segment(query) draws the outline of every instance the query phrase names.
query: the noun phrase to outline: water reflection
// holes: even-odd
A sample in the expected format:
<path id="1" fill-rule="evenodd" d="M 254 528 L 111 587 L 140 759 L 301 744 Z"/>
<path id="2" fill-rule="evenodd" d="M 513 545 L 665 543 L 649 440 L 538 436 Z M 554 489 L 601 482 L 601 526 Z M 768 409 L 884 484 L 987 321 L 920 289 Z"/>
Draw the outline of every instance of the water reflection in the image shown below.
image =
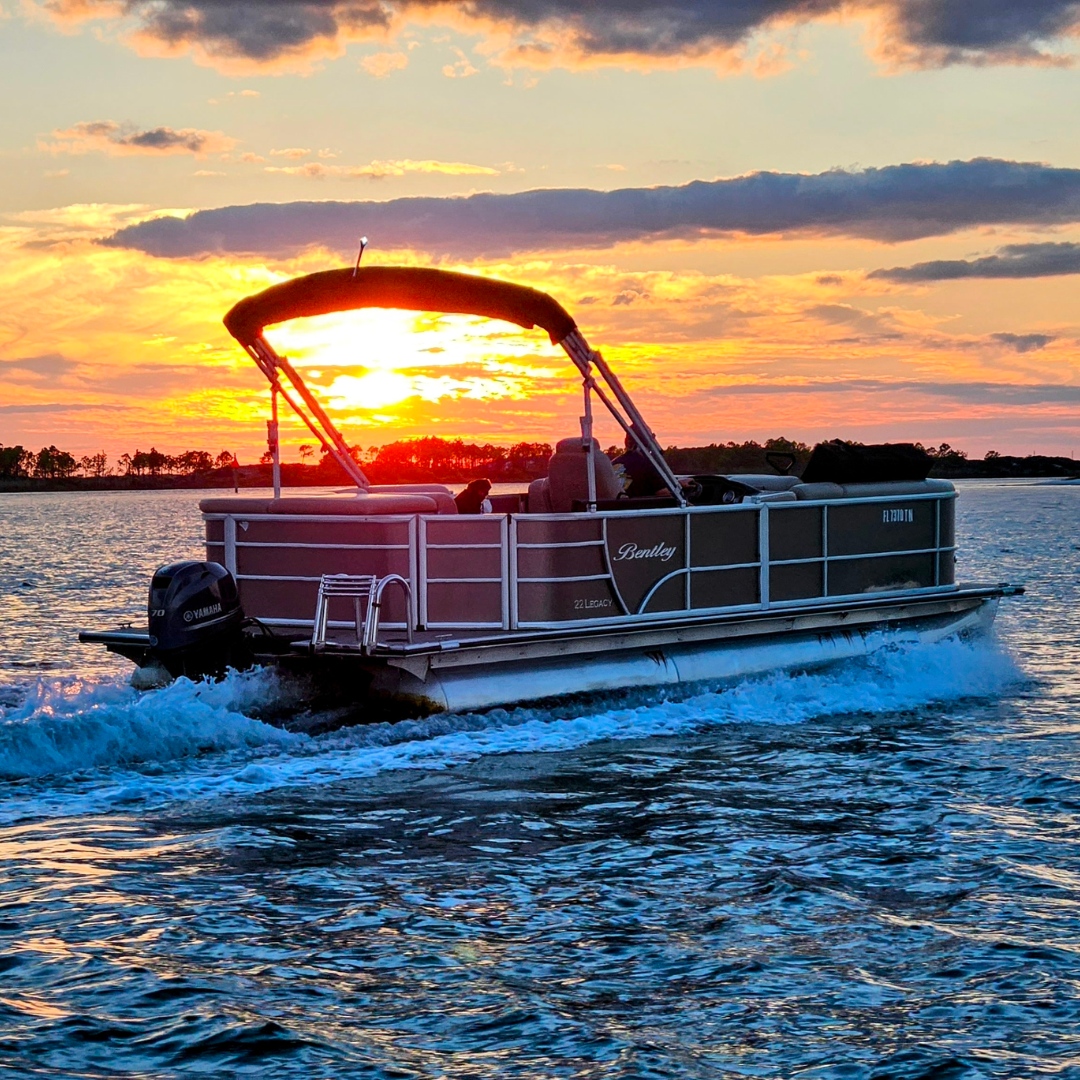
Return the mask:
<path id="1" fill-rule="evenodd" d="M 1003 609 L 1002 633 L 1028 677 L 1019 681 L 987 653 L 984 672 L 966 683 L 949 669 L 979 659 L 959 651 L 928 659 L 724 690 L 682 704 L 617 701 L 594 717 L 508 715 L 493 728 L 468 717 L 440 732 L 407 729 L 261 743 L 236 686 L 198 700 L 176 692 L 135 708 L 120 688 L 38 697 L 55 730 L 74 724 L 73 771 L 42 772 L 3 786 L 8 827 L 0 827 L 0 1060 L 23 1075 L 272 1075 L 276 1077 L 1005 1077 L 1072 1074 L 1080 1065 L 1078 750 L 1080 695 L 1073 617 L 1080 583 L 1075 553 L 1061 558 L 1076 523 L 1076 494 L 989 486 L 963 492 L 964 577 L 1023 578 L 1030 597 Z M 139 761 L 108 754 L 88 731 L 118 742 L 125 731 L 147 741 Z M 27 757 L 38 743 L 7 741 Z"/>

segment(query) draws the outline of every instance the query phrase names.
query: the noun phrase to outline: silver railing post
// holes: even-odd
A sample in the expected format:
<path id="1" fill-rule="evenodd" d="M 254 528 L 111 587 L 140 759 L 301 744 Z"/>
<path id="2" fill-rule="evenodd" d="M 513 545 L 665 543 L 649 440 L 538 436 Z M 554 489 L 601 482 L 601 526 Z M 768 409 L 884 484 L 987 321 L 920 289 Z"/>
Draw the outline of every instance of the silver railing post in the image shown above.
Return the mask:
<path id="1" fill-rule="evenodd" d="M 587 479 L 587 511 L 594 514 L 597 510 L 596 499 L 596 466 L 593 448 L 593 423 L 590 381 L 587 376 L 583 382 L 584 406 L 584 415 L 580 418 L 584 450 L 587 455 L 586 471 Z"/>
<path id="2" fill-rule="evenodd" d="M 281 499 L 281 476 L 279 430 L 278 403 L 279 385 L 276 380 L 271 385 L 271 419 L 268 424 L 268 442 L 272 460 L 272 477 L 274 500 Z"/>
<path id="3" fill-rule="evenodd" d="M 409 615 L 412 605 L 411 589 L 408 581 L 399 575 L 391 574 L 376 580 L 368 601 L 368 606 L 361 641 L 361 652 L 366 655 L 372 653 L 377 644 L 382 599 L 382 595 L 388 585 L 397 585 L 403 590 L 406 614 L 406 629 L 408 643 L 413 644 L 413 626 Z"/>
<path id="4" fill-rule="evenodd" d="M 224 566 L 235 578 L 237 574 L 237 536 L 236 532 L 237 524 L 236 517 L 228 516 L 224 518 L 223 527 L 224 555 Z"/>
<path id="5" fill-rule="evenodd" d="M 769 508 L 767 504 L 762 503 L 759 507 L 759 550 L 760 566 L 759 589 L 761 607 L 767 609 L 770 605 L 770 583 L 769 579 L 770 549 L 770 531 Z"/>

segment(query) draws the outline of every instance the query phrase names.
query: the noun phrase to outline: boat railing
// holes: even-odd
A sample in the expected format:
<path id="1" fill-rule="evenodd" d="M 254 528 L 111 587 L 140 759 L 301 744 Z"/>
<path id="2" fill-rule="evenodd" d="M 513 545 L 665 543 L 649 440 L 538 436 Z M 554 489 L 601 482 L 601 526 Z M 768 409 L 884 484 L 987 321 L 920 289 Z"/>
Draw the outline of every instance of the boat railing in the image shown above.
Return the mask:
<path id="1" fill-rule="evenodd" d="M 834 499 L 550 515 L 537 514 L 356 516 L 208 513 L 208 556 L 224 563 L 240 584 L 242 596 L 259 597 L 251 612 L 269 625 L 312 626 L 317 588 L 325 573 L 370 571 L 382 579 L 394 574 L 409 586 L 386 629 L 463 630 L 521 630 L 613 625 L 712 613 L 796 609 L 812 604 L 868 596 L 918 595 L 954 590 L 952 516 L 943 514 L 955 493 L 933 492 Z M 330 629 L 349 629 L 354 623 L 328 621 Z M 905 566 L 919 568 L 905 579 Z M 916 508 L 929 503 L 930 516 Z"/>
<path id="2" fill-rule="evenodd" d="M 509 567 L 512 547 L 509 541 L 512 515 L 420 516 L 417 572 L 420 625 L 428 629 L 447 629 L 468 626 L 475 629 L 508 629 L 512 623 Z"/>
<path id="3" fill-rule="evenodd" d="M 411 629 L 420 624 L 416 583 L 418 519 L 414 514 L 379 515 L 372 530 L 361 530 L 366 519 L 350 515 L 310 515 L 210 512 L 203 515 L 208 527 L 207 557 L 223 564 L 239 584 L 242 596 L 253 588 L 272 590 L 276 593 L 292 587 L 309 596 L 327 573 L 338 573 L 350 564 L 374 559 L 380 561 L 378 577 L 395 573 L 409 584 L 405 618 L 381 623 L 388 629 Z M 260 621 L 270 626 L 296 627 L 314 625 L 310 600 L 300 599 L 296 613 L 259 615 Z M 281 569 L 277 563 L 306 555 L 317 560 L 315 567 Z M 355 624 L 328 618 L 328 629 L 347 630 Z M 316 538 L 301 535 L 315 521 L 322 527 Z"/>
<path id="4" fill-rule="evenodd" d="M 748 502 L 732 506 L 676 508 L 581 515 L 581 520 L 598 520 L 600 533 L 589 540 L 532 542 L 522 540 L 518 529 L 522 522 L 566 519 L 548 514 L 510 517 L 509 571 L 510 615 L 506 629 L 534 629 L 647 620 L 689 614 L 798 608 L 812 604 L 866 595 L 865 591 L 835 587 L 851 577 L 837 568 L 887 560 L 924 558 L 930 561 L 930 580 L 916 586 L 874 590 L 875 595 L 918 594 L 955 590 L 951 577 L 942 573 L 943 559 L 953 560 L 955 549 L 951 536 L 943 536 L 942 505 L 955 499 L 953 491 L 873 496 L 840 500 L 802 500 L 790 502 Z M 635 603 L 625 596 L 611 565 L 611 524 L 650 517 L 682 517 L 683 541 L 680 563 L 655 579 Z M 834 518 L 857 508 L 879 508 L 896 523 L 907 522 L 907 508 L 920 502 L 933 505 L 932 533 L 927 544 L 915 546 L 883 546 L 876 550 L 838 550 L 835 541 L 830 549 L 830 512 Z M 530 618 L 522 611 L 521 586 L 549 589 L 601 580 L 612 588 L 615 611 L 581 618 Z M 751 557 L 695 560 L 693 521 L 702 515 L 756 515 L 756 548 Z M 523 552 L 560 552 L 570 548 L 595 548 L 605 561 L 602 573 L 527 574 L 520 571 Z M 748 580 L 753 575 L 756 588 L 744 601 L 704 605 L 693 601 L 694 579 L 740 573 Z M 805 596 L 776 595 L 773 576 L 800 572 L 797 568 L 820 571 L 820 587 Z M 790 536 L 777 535 L 777 527 L 790 514 L 815 515 L 817 550 L 802 536 L 803 549 L 793 548 Z M 676 580 L 682 584 L 682 604 L 649 612 L 650 603 L 663 587 Z"/>

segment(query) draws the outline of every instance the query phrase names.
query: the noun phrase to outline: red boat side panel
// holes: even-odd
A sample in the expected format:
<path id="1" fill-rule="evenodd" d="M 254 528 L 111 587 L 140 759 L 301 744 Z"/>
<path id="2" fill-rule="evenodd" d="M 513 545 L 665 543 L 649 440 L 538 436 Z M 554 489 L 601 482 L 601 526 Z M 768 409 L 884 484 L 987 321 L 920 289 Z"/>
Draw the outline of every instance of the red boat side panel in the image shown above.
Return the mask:
<path id="1" fill-rule="evenodd" d="M 519 622 L 524 624 L 584 620 L 595 618 L 610 618 L 623 614 L 608 582 L 604 580 L 592 580 L 572 582 L 521 582 L 518 589 L 519 605 Z"/>
<path id="2" fill-rule="evenodd" d="M 428 622 L 433 625 L 446 624 L 465 626 L 472 624 L 489 624 L 500 625 L 502 621 L 502 590 L 500 582 L 448 582 L 444 583 L 429 583 L 427 592 Z"/>

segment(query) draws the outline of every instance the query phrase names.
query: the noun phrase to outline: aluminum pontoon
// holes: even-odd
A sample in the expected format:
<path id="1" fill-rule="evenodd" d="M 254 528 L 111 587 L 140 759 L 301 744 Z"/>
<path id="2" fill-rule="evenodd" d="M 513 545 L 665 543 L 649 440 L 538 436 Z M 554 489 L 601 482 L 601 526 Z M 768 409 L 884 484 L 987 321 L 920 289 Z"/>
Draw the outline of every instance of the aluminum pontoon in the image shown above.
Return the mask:
<path id="1" fill-rule="evenodd" d="M 470 710 L 573 693 L 710 680 L 855 656 L 900 640 L 931 640 L 990 627 L 1000 597 L 1020 591 L 1005 585 L 958 585 L 954 579 L 954 491 L 949 482 L 928 479 L 806 482 L 787 474 L 683 478 L 674 476 L 646 422 L 615 373 L 553 297 L 520 285 L 434 269 L 378 267 L 327 271 L 287 281 L 239 302 L 224 323 L 269 380 L 273 407 L 274 496 L 204 498 L 207 560 L 160 569 L 151 585 L 148 632 L 127 628 L 79 635 L 135 660 L 145 676 L 199 674 L 254 660 L 307 678 L 316 696 L 359 703 L 363 715 Z M 584 392 L 580 433 L 557 443 L 546 476 L 516 494 L 495 496 L 492 514 L 460 515 L 448 488 L 438 485 L 373 486 L 293 365 L 269 344 L 263 328 L 292 319 L 371 307 L 477 315 L 545 330 L 576 367 Z M 281 494 L 276 432 L 278 398 L 284 399 L 355 484 L 355 494 Z M 593 401 L 600 401 L 666 485 L 664 497 L 625 498 L 611 463 L 593 436 Z"/>

